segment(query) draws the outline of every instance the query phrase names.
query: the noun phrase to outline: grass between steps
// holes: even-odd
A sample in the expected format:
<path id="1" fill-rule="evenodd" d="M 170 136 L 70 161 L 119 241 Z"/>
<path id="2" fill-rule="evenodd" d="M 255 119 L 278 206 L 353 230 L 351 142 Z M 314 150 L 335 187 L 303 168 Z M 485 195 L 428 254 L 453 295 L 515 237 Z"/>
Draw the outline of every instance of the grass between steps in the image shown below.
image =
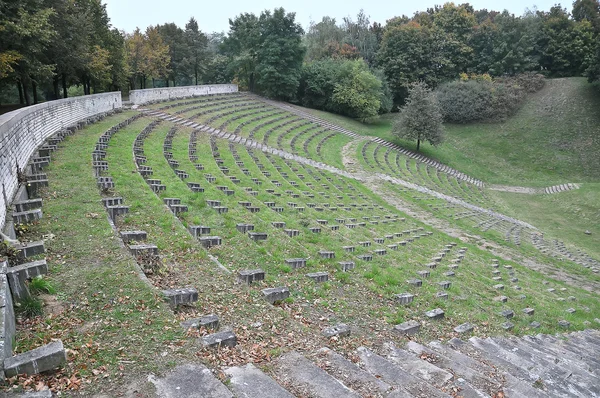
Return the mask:
<path id="1" fill-rule="evenodd" d="M 518 264 L 501 260 L 499 271 L 507 290 L 493 290 L 491 254 L 437 232 L 368 263 L 357 261 L 357 270 L 343 274 L 335 262 L 346 259 L 341 246 L 422 225 L 409 218 L 404 224 L 370 224 L 365 229 L 330 231 L 324 225 L 322 234 L 310 234 L 307 226 L 316 226 L 316 219 L 348 218 L 398 213 L 359 183 L 276 158 L 271 162 L 263 153 L 253 152 L 266 169 L 260 170 L 244 146 L 234 146 L 252 176 L 243 176 L 230 153 L 227 141 L 216 140 L 226 166 L 243 181 L 237 186 L 218 170 L 206 135 L 198 136 L 198 160 L 208 169 L 199 173 L 187 158 L 188 129 L 181 129 L 174 138 L 172 153 L 193 182 L 200 182 L 207 190 L 202 194 L 193 194 L 171 169 L 162 155 L 163 140 L 172 125 L 163 121 L 148 137 L 143 146 L 155 176 L 168 187 L 158 198 L 134 169 L 132 150 L 134 138 L 152 120 L 144 118 L 116 133 L 110 142 L 107 159 L 116 186 L 113 194 L 123 196 L 131 211 L 118 226 L 124 229 L 146 229 L 149 243 L 158 245 L 166 272 L 149 276 L 153 284 L 159 288 L 193 286 L 201 293 L 197 305 L 172 312 L 163 304 L 159 294 L 136 277 L 134 259 L 120 246 L 106 220 L 91 168 L 91 152 L 99 135 L 130 114 L 120 114 L 91 126 L 64 141 L 48 171 L 51 189 L 44 202 L 44 219 L 31 234 L 48 234 L 49 280 L 57 286 L 59 303 L 66 308 L 60 315 L 38 319 L 20 329 L 18 345 L 20 351 L 60 337 L 73 357 L 63 374 L 91 381 L 102 378 L 117 386 L 126 382 L 125 378 L 161 370 L 175 362 L 201 360 L 215 367 L 252 362 L 265 363 L 286 350 L 314 350 L 326 344 L 343 353 L 362 345 L 376 346 L 392 339 L 401 344 L 404 339 L 391 332 L 391 325 L 414 318 L 424 323 L 419 340 L 446 339 L 458 324 L 469 321 L 477 325 L 477 335 L 503 334 L 499 311 L 511 307 L 515 312 L 513 334 L 525 334 L 532 319 L 542 323 L 541 332 L 559 332 L 558 319 L 568 319 L 575 330 L 586 327 L 585 321 L 600 317 L 600 309 L 595 295 L 549 279 Z M 223 325 L 232 326 L 240 341 L 236 348 L 216 351 L 202 348 L 197 339 L 205 330 L 185 337 L 178 322 L 209 312 L 218 314 Z M 207 224 L 224 237 L 224 245 L 208 250 L 231 270 L 264 267 L 268 276 L 266 281 L 249 287 L 237 283 L 234 275 L 222 273 L 207 258 L 207 253 L 186 233 L 185 226 L 191 223 Z M 442 275 L 457 249 L 440 263 L 421 288 L 410 288 L 406 281 L 450 241 L 469 248 L 453 279 Z M 353 202 L 376 204 L 372 211 L 317 212 L 307 206 L 311 202 L 349 205 Z M 288 285 L 293 298 L 275 308 L 261 300 L 261 288 Z M 323 339 L 320 334 L 323 328 L 342 321 L 354 326 L 353 336 L 337 341 Z M 269 233 L 268 241 L 256 243 L 234 230 L 236 222 L 252 222 Z M 190 208 L 180 224 L 161 202 L 164 197 L 180 197 Z M 309 256 L 309 267 L 294 271 L 281 265 L 282 259 L 300 254 Z M 302 232 L 297 240 L 269 227 L 271 221 L 283 221 Z M 231 211 L 219 217 L 205 205 L 205 199 L 220 198 Z M 453 281 L 448 302 L 435 298 L 437 283 L 445 279 Z M 331 280 L 317 286 L 303 274 L 318 270 L 328 270 Z M 424 321 L 423 312 L 436 307 L 444 308 L 447 318 L 439 322 Z M 415 301 L 405 308 L 394 304 L 393 293 L 415 292 Z M 512 265 L 522 290 L 512 290 L 506 265 Z M 262 207 L 260 213 L 250 214 L 238 204 L 243 199 Z M 318 259 L 317 249 L 335 250 L 336 260 Z M 285 208 L 284 213 L 274 213 L 261 203 L 270 200 Z M 228 185 L 237 192 L 230 198 L 216 190 L 216 185 Z M 217 183 L 211 185 L 202 178 L 206 171 L 218 177 Z M 536 309 L 535 317 L 526 317 L 519 311 L 527 306 Z M 291 200 L 307 208 L 302 214 L 286 204 Z M 510 298 L 505 306 L 492 298 L 502 293 Z M 296 188 L 278 172 L 275 165 L 300 185 Z M 247 185 L 260 192 L 256 197 L 244 192 Z M 302 195 L 291 199 L 284 191 L 289 189 Z M 262 185 L 252 185 L 250 177 L 260 178 Z M 274 188 L 280 197 L 266 193 L 266 188 Z M 303 197 L 302 191 L 312 192 L 316 198 Z M 278 180 L 284 185 L 278 188 L 269 181 Z M 576 307 L 577 313 L 567 314 L 568 307 Z M 273 177 L 265 177 L 261 171 L 269 171 Z M 565 299 L 574 296 L 574 303 Z"/>

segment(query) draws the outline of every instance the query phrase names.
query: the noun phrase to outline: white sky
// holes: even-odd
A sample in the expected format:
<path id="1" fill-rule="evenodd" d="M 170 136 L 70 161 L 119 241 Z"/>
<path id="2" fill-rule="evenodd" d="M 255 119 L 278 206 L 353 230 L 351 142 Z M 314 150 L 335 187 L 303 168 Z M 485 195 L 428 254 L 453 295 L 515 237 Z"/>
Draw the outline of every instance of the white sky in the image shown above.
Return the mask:
<path id="1" fill-rule="evenodd" d="M 404 14 L 410 16 L 416 11 L 422 11 L 437 4 L 443 4 L 445 1 L 426 0 L 422 1 L 358 0 L 302 0 L 298 1 L 280 0 L 221 0 L 216 2 L 199 0 L 171 0 L 167 1 L 147 0 L 102 0 L 107 5 L 107 9 L 112 25 L 129 33 L 139 26 L 143 31 L 147 26 L 172 22 L 183 28 L 188 19 L 193 16 L 198 20 L 200 29 L 207 33 L 225 31 L 229 29 L 228 20 L 241 13 L 250 12 L 259 15 L 262 10 L 283 7 L 288 12 L 295 12 L 297 21 L 306 29 L 311 20 L 320 21 L 323 16 L 334 17 L 339 22 L 347 15 L 354 17 L 362 7 L 372 22 L 384 23 L 390 18 Z M 505 9 L 517 15 L 522 15 L 526 9 L 535 6 L 541 10 L 548 10 L 558 1 L 554 0 L 506 0 L 502 1 L 484 0 L 474 0 L 469 3 L 475 8 L 501 11 Z M 563 2 L 563 7 L 571 11 L 572 6 L 571 2 Z M 457 0 L 458 4 L 468 2 L 465 0 Z"/>

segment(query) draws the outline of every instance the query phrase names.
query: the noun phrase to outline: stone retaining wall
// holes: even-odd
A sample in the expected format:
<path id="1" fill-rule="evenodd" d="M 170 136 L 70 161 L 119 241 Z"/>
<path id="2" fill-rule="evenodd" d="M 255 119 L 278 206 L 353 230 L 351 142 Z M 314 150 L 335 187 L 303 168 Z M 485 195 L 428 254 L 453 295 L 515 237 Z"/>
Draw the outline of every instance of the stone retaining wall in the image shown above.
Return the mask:
<path id="1" fill-rule="evenodd" d="M 215 94 L 221 94 L 238 92 L 238 86 L 235 84 L 219 84 L 215 85 L 205 85 L 163 88 L 157 88 L 138 90 L 134 90 L 130 92 L 130 100 L 133 104 L 137 105 L 182 98 Z"/>
<path id="2" fill-rule="evenodd" d="M 79 122 L 88 118 L 122 108 L 121 93 L 119 92 L 100 94 L 52 101 L 19 109 L 0 116 L 0 182 L 5 193 L 0 196 L 0 231 L 6 220 L 6 210 L 18 188 L 17 173 L 17 166 L 24 170 L 30 158 L 38 147 L 43 144 L 46 139 L 61 130 L 75 125 Z"/>

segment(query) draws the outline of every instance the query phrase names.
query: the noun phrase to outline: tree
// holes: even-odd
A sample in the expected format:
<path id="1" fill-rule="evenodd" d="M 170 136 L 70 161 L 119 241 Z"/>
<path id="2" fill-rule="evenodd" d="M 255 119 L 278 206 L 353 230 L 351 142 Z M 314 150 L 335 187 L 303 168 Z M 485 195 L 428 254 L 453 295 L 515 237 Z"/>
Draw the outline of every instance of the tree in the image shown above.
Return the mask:
<path id="1" fill-rule="evenodd" d="M 154 88 L 155 83 L 155 78 L 158 77 L 168 79 L 170 59 L 169 48 L 163 41 L 160 35 L 158 27 L 149 26 L 146 31 L 146 37 L 148 49 L 148 72 L 152 78 Z"/>
<path id="2" fill-rule="evenodd" d="M 373 116 L 377 115 L 381 105 L 381 81 L 369 71 L 368 67 L 363 59 L 347 63 L 350 69 L 348 76 L 335 84 L 332 99 L 333 103 L 340 109 L 340 113 L 345 114 L 351 117 L 360 119 L 363 121 Z"/>
<path id="3" fill-rule="evenodd" d="M 324 59 L 331 56 L 328 49 L 340 47 L 344 36 L 344 31 L 336 24 L 336 20 L 327 16 L 322 18 L 321 22 L 315 23 L 311 21 L 308 31 L 304 37 L 307 50 L 306 55 L 306 62 Z"/>
<path id="4" fill-rule="evenodd" d="M 223 44 L 223 49 L 226 55 L 230 56 L 230 71 L 236 78 L 242 88 L 246 88 L 253 92 L 255 91 L 256 69 L 258 61 L 258 51 L 260 44 L 260 34 L 259 21 L 255 14 L 248 13 L 244 13 L 229 21 L 230 28 L 229 33 Z"/>
<path id="5" fill-rule="evenodd" d="M 262 12 L 259 20 L 260 30 L 260 46 L 258 52 L 258 64 L 256 69 L 258 76 L 257 82 L 260 92 L 268 97 L 286 100 L 293 98 L 299 84 L 300 72 L 306 48 L 302 46 L 301 39 L 304 32 L 301 26 L 295 22 L 295 13 L 286 13 L 283 8 L 276 8 L 272 14 L 268 11 Z"/>
<path id="6" fill-rule="evenodd" d="M 417 140 L 417 151 L 419 151 L 421 141 L 426 141 L 435 146 L 442 142 L 444 131 L 442 123 L 442 114 L 434 94 L 431 91 L 424 82 L 419 82 L 412 85 L 409 90 L 409 94 L 405 106 L 401 108 L 400 112 L 394 124 L 393 133 L 400 138 Z"/>
<path id="7" fill-rule="evenodd" d="M 258 19 L 254 14 L 242 14 L 230 21 L 230 31 L 222 46 L 225 54 L 229 55 L 231 59 L 230 66 L 236 80 L 242 87 L 246 87 L 252 92 L 258 92 L 266 96 L 281 99 L 289 99 L 296 93 L 299 82 L 301 69 L 305 51 L 301 41 L 303 32 L 302 27 L 296 23 L 294 13 L 286 13 L 283 8 L 278 8 L 273 11 L 263 11 Z"/>
<path id="8" fill-rule="evenodd" d="M 185 27 L 184 36 L 188 49 L 188 54 L 186 61 L 191 75 L 194 76 L 194 84 L 198 86 L 199 78 L 206 70 L 206 62 L 207 54 L 206 50 L 208 42 L 206 35 L 200 30 L 197 21 L 192 16 Z"/>
<path id="9" fill-rule="evenodd" d="M 437 27 L 422 25 L 412 21 L 406 24 L 394 25 L 385 31 L 380 50 L 378 54 L 377 63 L 383 70 L 395 98 L 395 102 L 401 102 L 405 99 L 411 84 L 417 81 L 424 81 L 433 88 L 449 74 L 445 68 L 449 62 L 444 55 L 445 51 L 440 46 L 443 33 Z"/>
<path id="10" fill-rule="evenodd" d="M 175 86 L 183 80 L 188 79 L 185 62 L 186 57 L 189 57 L 188 52 L 188 47 L 184 37 L 184 31 L 174 23 L 166 23 L 157 27 L 163 42 L 168 46 L 169 52 L 170 62 L 168 66 L 168 75 L 166 78 L 166 85 L 169 86 L 169 81 L 173 81 L 173 85 Z"/>

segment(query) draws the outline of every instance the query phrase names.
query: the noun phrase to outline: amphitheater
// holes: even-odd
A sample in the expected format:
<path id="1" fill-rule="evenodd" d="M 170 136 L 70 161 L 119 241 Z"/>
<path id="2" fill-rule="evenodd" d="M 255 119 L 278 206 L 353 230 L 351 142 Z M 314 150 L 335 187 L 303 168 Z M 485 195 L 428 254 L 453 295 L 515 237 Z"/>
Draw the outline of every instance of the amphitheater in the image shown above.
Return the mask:
<path id="1" fill-rule="evenodd" d="M 70 356 L 81 348 L 56 338 L 25 350 L 14 346 L 24 328 L 17 326 L 13 304 L 29 294 L 27 281 L 39 275 L 76 280 L 81 264 L 69 264 L 78 251 L 89 250 L 99 260 L 90 267 L 122 295 L 106 303 L 100 299 L 111 286 L 99 285 L 86 300 L 102 309 L 130 301 L 129 283 L 155 299 L 156 305 L 134 304 L 132 312 L 106 319 L 126 337 L 127 331 L 174 346 L 167 352 L 137 352 L 135 338 L 117 343 L 119 351 L 136 351 L 137 359 L 105 364 L 126 367 L 134 363 L 135 380 L 113 381 L 120 396 L 207 397 L 600 397 L 600 306 L 598 302 L 600 263 L 583 251 L 550 237 L 533 225 L 494 210 L 489 189 L 526 190 L 518 187 L 495 187 L 431 159 L 375 137 L 363 136 L 321 119 L 305 109 L 242 92 L 233 84 L 133 91 L 126 105 L 116 92 L 48 102 L 0 115 L 1 225 L 7 238 L 16 239 L 15 230 L 31 225 L 25 241 L 13 243 L 19 255 L 2 263 L 2 374 L 8 379 L 20 374 L 51 374 L 57 368 L 78 369 Z M 75 341 L 105 325 L 90 316 L 68 335 Z M 526 192 L 553 196 L 578 188 L 576 184 L 565 184 Z M 65 247 L 71 236 L 90 232 L 86 248 Z M 55 216 L 57 208 L 70 208 L 70 222 Z M 109 387 L 97 387 L 98 397 L 117 396 Z M 63 299 L 77 311 L 81 296 Z M 162 317 L 166 318 L 163 329 L 147 329 Z M 144 367 L 166 355 L 170 363 Z M 130 266 L 116 269 L 111 258 Z M 48 390 L 27 396 L 53 396 Z"/>

